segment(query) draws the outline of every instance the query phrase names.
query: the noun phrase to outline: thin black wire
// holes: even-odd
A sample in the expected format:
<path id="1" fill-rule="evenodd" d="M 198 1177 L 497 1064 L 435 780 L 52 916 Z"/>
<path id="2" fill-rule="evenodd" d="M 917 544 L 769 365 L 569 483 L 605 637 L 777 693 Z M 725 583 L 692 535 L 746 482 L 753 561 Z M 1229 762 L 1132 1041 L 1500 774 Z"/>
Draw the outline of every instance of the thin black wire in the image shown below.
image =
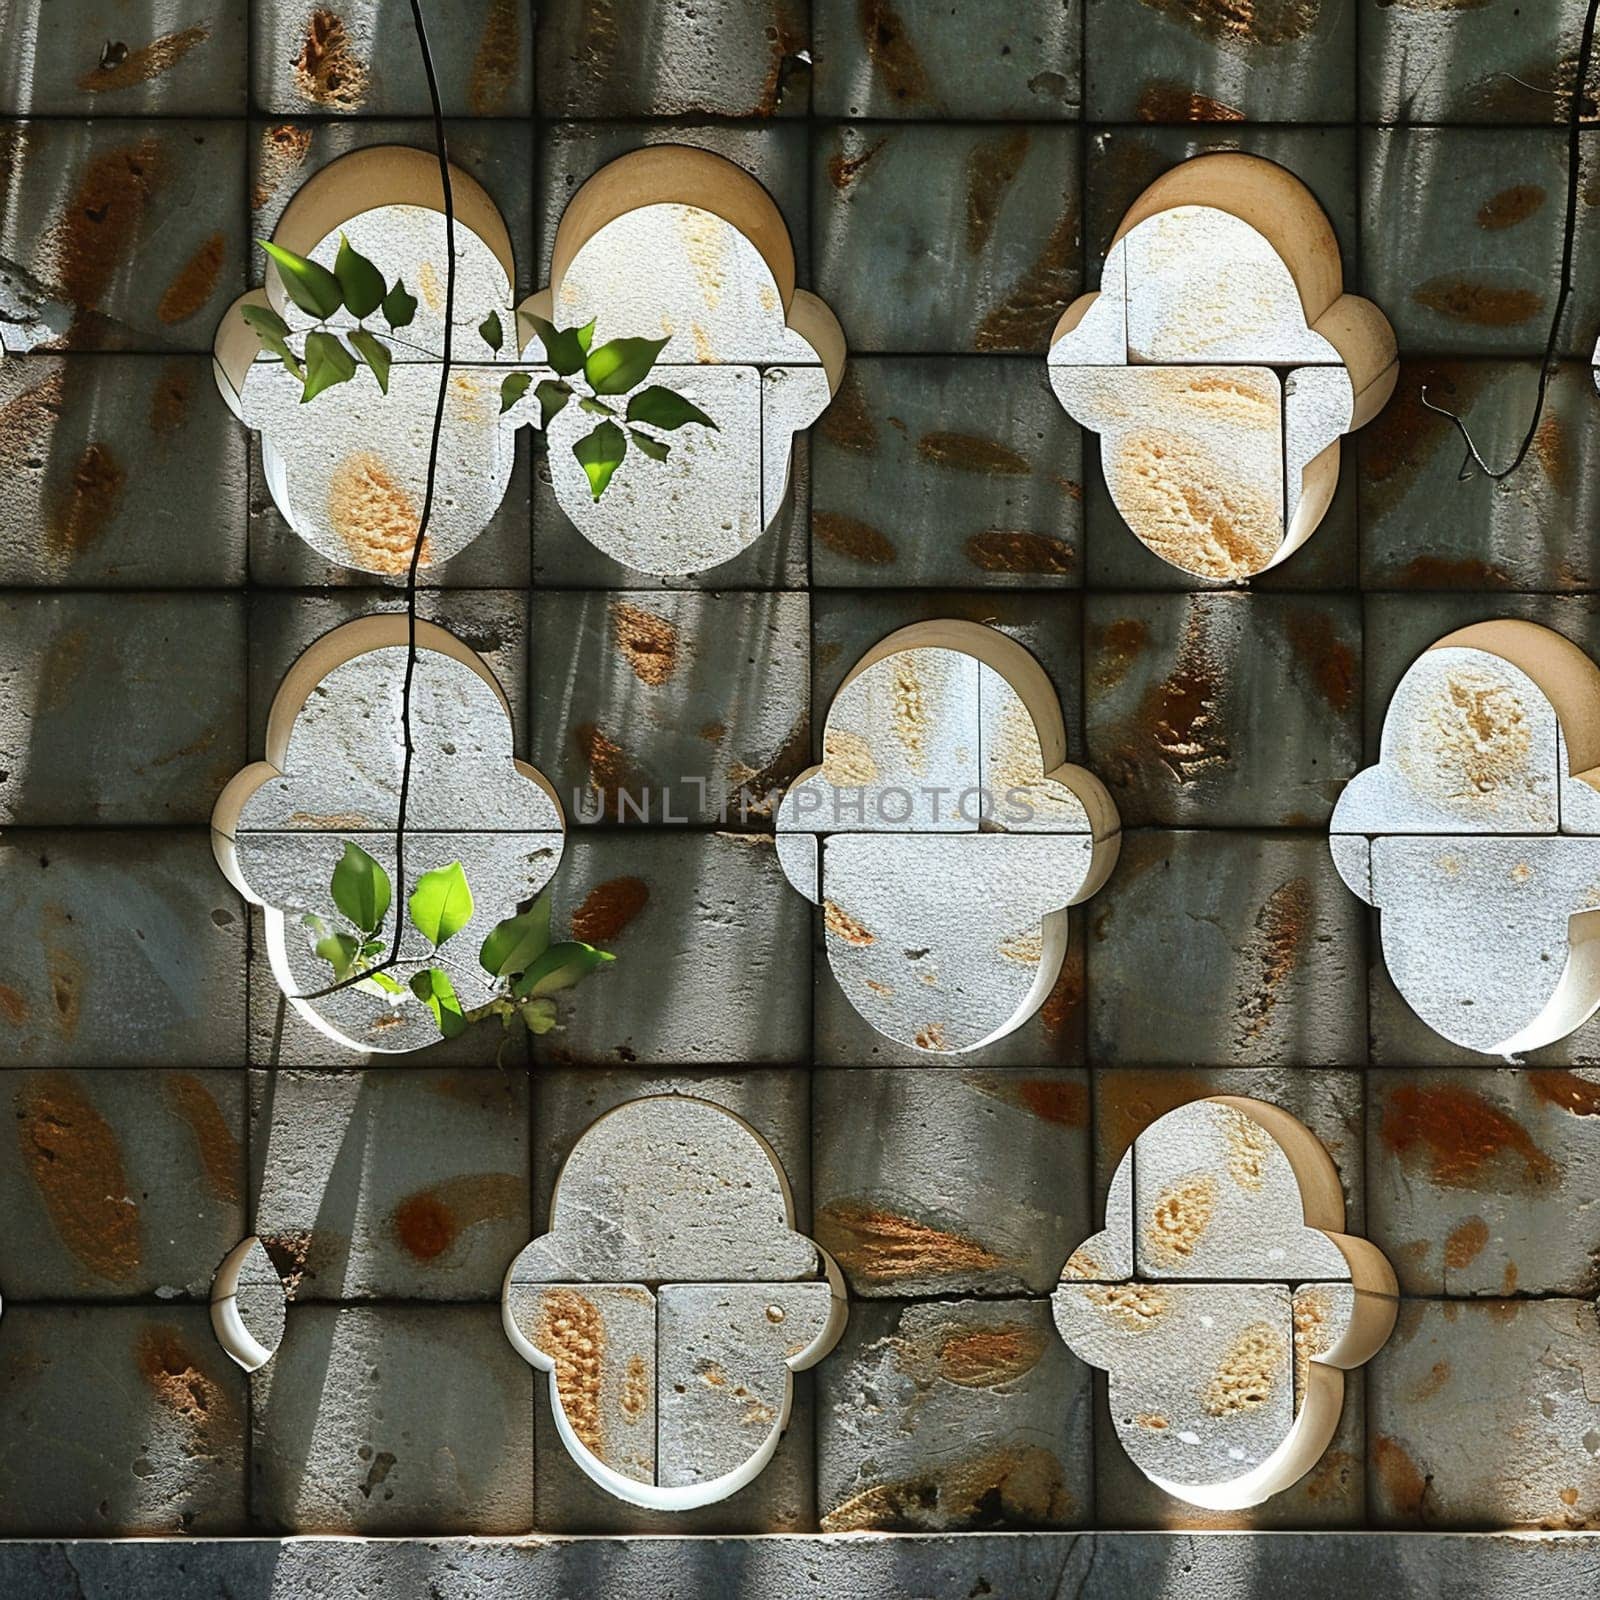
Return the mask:
<path id="1" fill-rule="evenodd" d="M 412 689 L 417 659 L 417 579 L 424 540 L 434 500 L 437 464 L 452 360 L 456 273 L 455 218 L 446 133 L 440 93 L 420 0 L 411 0 L 411 11 L 430 98 L 446 225 L 447 261 L 442 357 L 437 398 L 430 442 L 424 500 L 409 563 L 406 582 L 407 656 L 402 688 L 403 755 L 395 834 L 395 926 L 389 957 L 383 963 L 321 989 L 292 997 L 303 1000 L 317 999 L 350 987 L 398 965 L 404 929 L 405 873 L 405 833 L 414 750 L 411 720 Z"/>
<path id="2" fill-rule="evenodd" d="M 1580 40 L 1568 120 L 1568 179 L 1559 288 L 1540 371 L 1533 412 L 1526 432 L 1513 460 L 1504 468 L 1492 469 L 1483 458 L 1460 415 L 1430 401 L 1426 384 L 1420 395 L 1422 406 L 1451 420 L 1467 449 L 1457 481 L 1469 480 L 1475 468 L 1490 480 L 1503 480 L 1515 472 L 1525 460 L 1537 434 L 1557 356 L 1560 328 L 1572 290 L 1578 197 L 1581 172 L 1581 134 L 1586 91 L 1592 58 L 1600 0 L 1590 0 Z"/>

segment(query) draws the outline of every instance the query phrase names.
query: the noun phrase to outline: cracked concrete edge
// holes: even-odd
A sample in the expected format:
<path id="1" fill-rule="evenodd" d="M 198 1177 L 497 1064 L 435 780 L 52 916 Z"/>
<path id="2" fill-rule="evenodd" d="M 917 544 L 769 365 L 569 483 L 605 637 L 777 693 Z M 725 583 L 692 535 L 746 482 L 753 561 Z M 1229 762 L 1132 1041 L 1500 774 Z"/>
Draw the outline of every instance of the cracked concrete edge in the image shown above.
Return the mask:
<path id="1" fill-rule="evenodd" d="M 356 1600 L 373 1592 L 426 1593 L 440 1600 L 552 1600 L 578 1592 L 604 1596 L 649 1592 L 667 1599 L 830 1594 L 836 1600 L 880 1600 L 884 1594 L 1107 1600 L 1124 1595 L 1230 1597 L 1274 1592 L 1290 1574 L 1300 1600 L 1384 1590 L 1431 1595 L 1536 1589 L 1551 1600 L 1592 1596 L 1600 1570 L 1600 1535 L 1277 1533 L 1222 1535 L 1093 1532 L 1077 1534 L 894 1535 L 380 1540 L 0 1541 L 0 1591 L 15 1600 L 74 1595 L 86 1600 L 112 1600 L 128 1593 L 159 1593 L 171 1600 L 225 1593 L 254 1600 L 282 1600 L 314 1591 L 327 1600 Z"/>

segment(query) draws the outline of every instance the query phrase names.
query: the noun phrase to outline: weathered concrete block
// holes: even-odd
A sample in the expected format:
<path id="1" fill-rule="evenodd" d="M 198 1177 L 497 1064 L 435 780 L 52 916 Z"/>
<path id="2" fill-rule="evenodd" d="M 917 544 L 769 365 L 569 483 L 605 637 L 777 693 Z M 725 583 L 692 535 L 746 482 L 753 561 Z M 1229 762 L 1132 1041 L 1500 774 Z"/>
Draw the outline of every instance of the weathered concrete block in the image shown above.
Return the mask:
<path id="1" fill-rule="evenodd" d="M 305 0 L 251 0 L 253 98 L 268 114 L 425 115 L 429 98 L 415 35 L 408 15 L 390 16 L 377 0 L 344 0 L 337 10 Z M 527 117 L 533 110 L 533 9 L 527 0 L 471 0 L 451 14 L 450 26 L 429 28 L 444 109 L 451 116 Z"/>
<path id="2" fill-rule="evenodd" d="M 556 118 L 610 118 L 708 115 L 757 118 L 805 116 L 810 101 L 809 8 L 800 0 L 713 0 L 690 9 L 670 8 L 653 17 L 651 27 L 638 27 L 628 7 L 613 0 L 558 0 L 539 6 L 539 106 L 542 114 Z"/>
<path id="3" fill-rule="evenodd" d="M 1119 866 L 1091 909 L 1087 958 L 1090 1056 L 1110 1063 L 1336 1065 L 1362 1059 L 1365 1052 L 1363 910 L 1339 881 L 1321 836 L 1199 832 L 1135 833 L 1126 835 Z M 1183 995 L 1181 1026 L 1166 1010 L 1150 1006 L 1149 996 L 1160 993 Z"/>
<path id="4" fill-rule="evenodd" d="M 809 606 L 803 594 L 603 594 L 539 593 L 533 599 L 531 666 L 534 705 L 532 758 L 553 782 L 572 824 L 650 821 L 769 828 L 778 796 L 806 764 L 809 751 Z"/>
<path id="5" fill-rule="evenodd" d="M 819 1374 L 818 1501 L 822 1530 L 830 1532 L 1076 1527 L 1088 1519 L 1092 1503 L 1089 1370 L 1068 1356 L 1049 1323 L 1048 1308 L 1040 1302 L 956 1300 L 917 1305 L 867 1304 L 856 1307 L 840 1348 Z"/>
<path id="6" fill-rule="evenodd" d="M 1557 129 L 1371 128 L 1362 134 L 1362 267 L 1366 291 L 1390 310 L 1402 348 L 1442 355 L 1538 356 L 1543 351 L 1553 307 L 1554 265 L 1560 258 L 1566 176 L 1566 135 Z M 1566 310 L 1560 354 L 1588 358 L 1591 330 L 1600 317 L 1600 288 L 1579 278 Z M 1576 251 L 1593 250 L 1594 217 L 1580 204 Z"/>
<path id="7" fill-rule="evenodd" d="M 0 1404 L 8 1421 L 0 1441 L 0 1531 L 6 1536 L 112 1538 L 134 1536 L 235 1535 L 246 1531 L 245 1442 L 247 1402 L 245 1379 L 212 1340 L 204 1307 L 34 1307 L 8 1304 L 0 1330 Z"/>
<path id="8" fill-rule="evenodd" d="M 1481 7 L 1378 7 L 1361 29 L 1359 64 L 1362 121 L 1386 123 L 1565 123 L 1570 113 L 1571 82 L 1586 7 L 1585 0 L 1557 0 L 1536 10 L 1497 3 Z"/>
<path id="9" fill-rule="evenodd" d="M 497 1298 L 506 1265 L 529 1236 L 528 1090 L 523 1073 L 464 1069 L 447 1071 L 253 1072 L 251 1078 L 252 1230 L 263 1239 L 281 1272 L 292 1281 L 294 1302 L 375 1298 L 464 1301 Z"/>
<path id="10" fill-rule="evenodd" d="M 1553 373 L 1529 465 L 1499 484 L 1479 475 L 1462 482 L 1463 445 L 1449 419 L 1425 408 L 1420 397 L 1460 412 L 1487 462 L 1509 465 L 1525 433 L 1538 380 L 1536 361 L 1428 360 L 1403 361 L 1394 399 L 1357 439 L 1364 589 L 1576 591 L 1596 586 L 1595 556 L 1583 534 L 1585 485 L 1592 481 L 1600 424 L 1595 415 L 1592 372 L 1586 363 L 1561 364 Z"/>
<path id="11" fill-rule="evenodd" d="M 1404 1302 L 1394 1336 L 1368 1369 L 1368 1453 L 1373 1522 L 1380 1527 L 1583 1529 L 1600 1522 L 1600 1458 L 1595 1447 L 1595 1397 L 1600 1363 L 1600 1331 L 1593 1302 L 1555 1299 L 1527 1302 L 1505 1300 Z"/>
<path id="12" fill-rule="evenodd" d="M 1042 1294 L 1053 1285 L 1068 1254 L 1089 1229 L 1089 1094 L 1084 1072 L 1057 1068 L 923 1068 L 824 1070 L 813 1074 L 812 1165 L 816 1238 L 837 1260 L 856 1296 L 875 1297 Z"/>
<path id="13" fill-rule="evenodd" d="M 234 424 L 214 404 L 209 366 L 198 356 L 52 357 L 41 354 L 0 363 L 0 453 L 10 490 L 0 510 L 0 582 L 15 585 L 79 585 L 101 587 L 220 587 L 243 580 L 247 479 L 245 451 Z M 181 497 L 171 491 L 175 477 L 187 485 Z"/>
<path id="14" fill-rule="evenodd" d="M 1341 785 L 1358 769 L 1361 755 L 1361 614 L 1353 597 L 1282 597 L 1267 595 L 1093 595 L 1086 598 L 1086 670 L 1093 693 L 1088 705 L 1087 760 L 1114 795 L 1125 825 L 1307 827 L 1325 823 Z"/>
<path id="15" fill-rule="evenodd" d="M 17 832 L 0 839 L 0 934 L 8 969 L 0 993 L 0 1062 L 31 1067 L 176 1065 L 190 1068 L 239 1063 L 244 1037 L 244 904 L 217 873 L 206 835 L 196 830 L 80 833 Z"/>
<path id="16" fill-rule="evenodd" d="M 1082 478 L 1080 433 L 1042 390 L 1030 362 L 868 357 L 852 360 L 839 393 L 814 430 L 813 580 L 820 585 L 850 588 L 948 584 L 956 587 L 1049 588 L 1077 586 L 1082 580 Z"/>
<path id="17" fill-rule="evenodd" d="M 119 1071 L 7 1072 L 0 1083 L 15 1138 L 0 1144 L 0 1208 L 8 1219 L 0 1243 L 0 1290 L 10 1307 L 27 1300 L 204 1296 L 209 1278 L 208 1259 L 228 1249 L 244 1228 L 244 1085 L 238 1071 Z"/>
<path id="18" fill-rule="evenodd" d="M 576 938 L 612 951 L 617 959 L 559 998 L 560 1025 L 534 1043 L 535 1061 L 555 1064 L 670 1063 L 676 1065 L 801 1063 L 810 1059 L 810 909 L 786 884 L 771 840 L 749 834 L 634 831 L 577 836 L 570 841 L 553 893 L 556 936 Z M 688 970 L 696 974 L 692 987 L 680 982 Z"/>
<path id="19" fill-rule="evenodd" d="M 244 697 L 240 671 L 245 649 L 243 601 L 231 595 L 14 593 L 0 601 L 0 768 L 8 774 L 0 790 L 0 822 L 34 826 L 201 822 L 243 754 Z"/>
<path id="20" fill-rule="evenodd" d="M 897 4 L 890 0 L 816 0 L 812 23 L 816 57 L 813 106 L 821 118 L 852 118 L 1073 120 L 1080 107 L 1082 24 L 1079 8 L 1049 0 L 1032 0 L 977 15 L 956 9 Z"/>
<path id="21" fill-rule="evenodd" d="M 835 308 L 854 350 L 901 353 L 1038 352 L 1079 286 L 1078 132 L 1066 125 L 1008 128 L 867 123 L 840 125 L 819 140 L 812 179 L 818 292 Z"/>
<path id="22" fill-rule="evenodd" d="M 243 177 L 244 131 L 242 122 L 59 121 L 13 124 L 0 142 L 10 179 L 10 206 L 0 230 L 0 307 L 4 307 L 9 349 L 206 350 L 220 309 L 244 286 L 246 255 L 242 215 L 236 207 L 206 203 L 206 197 L 235 192 Z"/>
<path id="23" fill-rule="evenodd" d="M 1371 1234 L 1394 1262 L 1404 1293 L 1421 1296 L 1544 1295 L 1595 1296 L 1600 1235 L 1593 1167 L 1593 1116 L 1600 1112 L 1600 1081 L 1591 1069 L 1470 1070 L 1380 1072 L 1370 1075 L 1368 1091 L 1368 1157 Z"/>
<path id="24" fill-rule="evenodd" d="M 1085 115 L 1094 121 L 1170 123 L 1207 122 L 1339 122 L 1352 120 L 1356 107 L 1356 14 L 1341 7 L 1305 5 L 1238 11 L 1165 0 L 1085 0 Z"/>
<path id="25" fill-rule="evenodd" d="M 70 18 L 35 7 L 26 21 L 17 15 L 16 27 L 28 29 L 27 45 L 0 83 L 0 111 L 6 115 L 163 116 L 239 115 L 246 109 L 247 7 L 245 0 L 177 0 L 151 16 L 130 16 L 121 5 L 100 0 L 75 6 Z"/>
<path id="26" fill-rule="evenodd" d="M 284 1532 L 368 1533 L 504 1533 L 526 1531 L 533 1521 L 533 1374 L 504 1340 L 496 1307 L 368 1308 L 309 1305 L 290 1310 L 284 1342 L 272 1363 L 251 1378 L 252 1512 L 260 1526 Z"/>

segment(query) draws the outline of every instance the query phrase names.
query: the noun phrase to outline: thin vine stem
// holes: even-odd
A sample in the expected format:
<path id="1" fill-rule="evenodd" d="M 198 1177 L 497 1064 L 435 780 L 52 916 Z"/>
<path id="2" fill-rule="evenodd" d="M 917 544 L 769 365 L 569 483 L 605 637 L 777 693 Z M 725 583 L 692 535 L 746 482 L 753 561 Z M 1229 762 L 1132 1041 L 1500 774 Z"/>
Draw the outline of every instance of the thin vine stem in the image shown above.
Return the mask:
<path id="1" fill-rule="evenodd" d="M 1568 174 L 1559 288 L 1544 351 L 1532 416 L 1517 452 L 1508 465 L 1497 469 L 1487 465 L 1461 415 L 1431 401 L 1425 384 L 1421 390 L 1421 403 L 1426 409 L 1448 418 L 1460 435 L 1466 450 L 1457 481 L 1470 480 L 1475 470 L 1495 482 L 1509 477 L 1523 464 L 1537 436 L 1552 374 L 1558 360 L 1559 334 L 1573 286 L 1573 266 L 1581 169 L 1581 136 L 1585 92 L 1591 68 L 1600 0 L 1590 0 L 1581 35 L 1568 119 Z"/>

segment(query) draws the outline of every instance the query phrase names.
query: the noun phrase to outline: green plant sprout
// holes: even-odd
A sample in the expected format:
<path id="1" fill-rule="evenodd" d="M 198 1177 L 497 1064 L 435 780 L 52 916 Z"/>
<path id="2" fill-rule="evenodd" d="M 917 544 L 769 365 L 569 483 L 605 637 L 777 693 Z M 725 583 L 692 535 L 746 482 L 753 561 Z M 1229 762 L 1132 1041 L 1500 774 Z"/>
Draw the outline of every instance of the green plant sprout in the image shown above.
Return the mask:
<path id="1" fill-rule="evenodd" d="M 394 344 L 440 360 L 440 354 L 396 335 L 414 320 L 418 302 L 399 277 L 390 286 L 381 271 L 342 235 L 333 270 L 270 241 L 258 240 L 274 265 L 288 299 L 316 321 L 296 352 L 288 323 L 267 305 L 244 305 L 240 314 L 262 343 L 302 385 L 301 404 L 355 377 L 359 366 L 367 366 L 384 396 L 388 391 Z M 642 387 L 668 339 L 618 338 L 591 348 L 595 323 L 564 330 L 530 312 L 517 313 L 539 336 L 557 377 L 537 383 L 541 431 L 572 401 L 601 420 L 572 446 L 597 503 L 627 455 L 630 440 L 643 455 L 658 463 L 667 460 L 672 445 L 656 435 L 693 424 L 716 430 L 716 421 L 676 391 L 659 384 Z M 512 372 L 501 383 L 501 414 L 522 400 L 533 380 L 528 372 Z M 491 354 L 501 351 L 505 335 L 498 311 L 490 310 L 476 330 Z M 356 318 L 356 328 L 332 328 L 328 322 L 343 309 Z M 388 342 L 364 325 L 366 319 L 382 313 Z M 580 374 L 588 393 L 576 386 Z"/>
<path id="2" fill-rule="evenodd" d="M 508 1031 L 520 1023 L 532 1034 L 545 1034 L 557 1025 L 557 1010 L 552 995 L 573 986 L 614 955 L 577 940 L 550 943 L 550 896 L 541 894 L 528 910 L 498 922 L 482 943 L 477 960 L 496 991 L 493 1000 L 464 1011 L 447 967 L 456 957 L 443 955 L 443 947 L 471 921 L 475 901 L 460 861 L 420 875 L 408 902 L 409 923 L 431 946 L 435 963 L 414 973 L 406 987 L 378 968 L 390 943 L 384 929 L 392 903 L 392 882 L 383 866 L 359 846 L 343 840 L 343 854 L 332 875 L 329 891 L 343 925 L 310 913 L 302 918 L 316 956 L 332 966 L 336 983 L 358 976 L 354 989 L 393 998 L 409 994 L 428 1008 L 443 1037 L 451 1039 L 490 1015 L 499 1016 Z"/>

